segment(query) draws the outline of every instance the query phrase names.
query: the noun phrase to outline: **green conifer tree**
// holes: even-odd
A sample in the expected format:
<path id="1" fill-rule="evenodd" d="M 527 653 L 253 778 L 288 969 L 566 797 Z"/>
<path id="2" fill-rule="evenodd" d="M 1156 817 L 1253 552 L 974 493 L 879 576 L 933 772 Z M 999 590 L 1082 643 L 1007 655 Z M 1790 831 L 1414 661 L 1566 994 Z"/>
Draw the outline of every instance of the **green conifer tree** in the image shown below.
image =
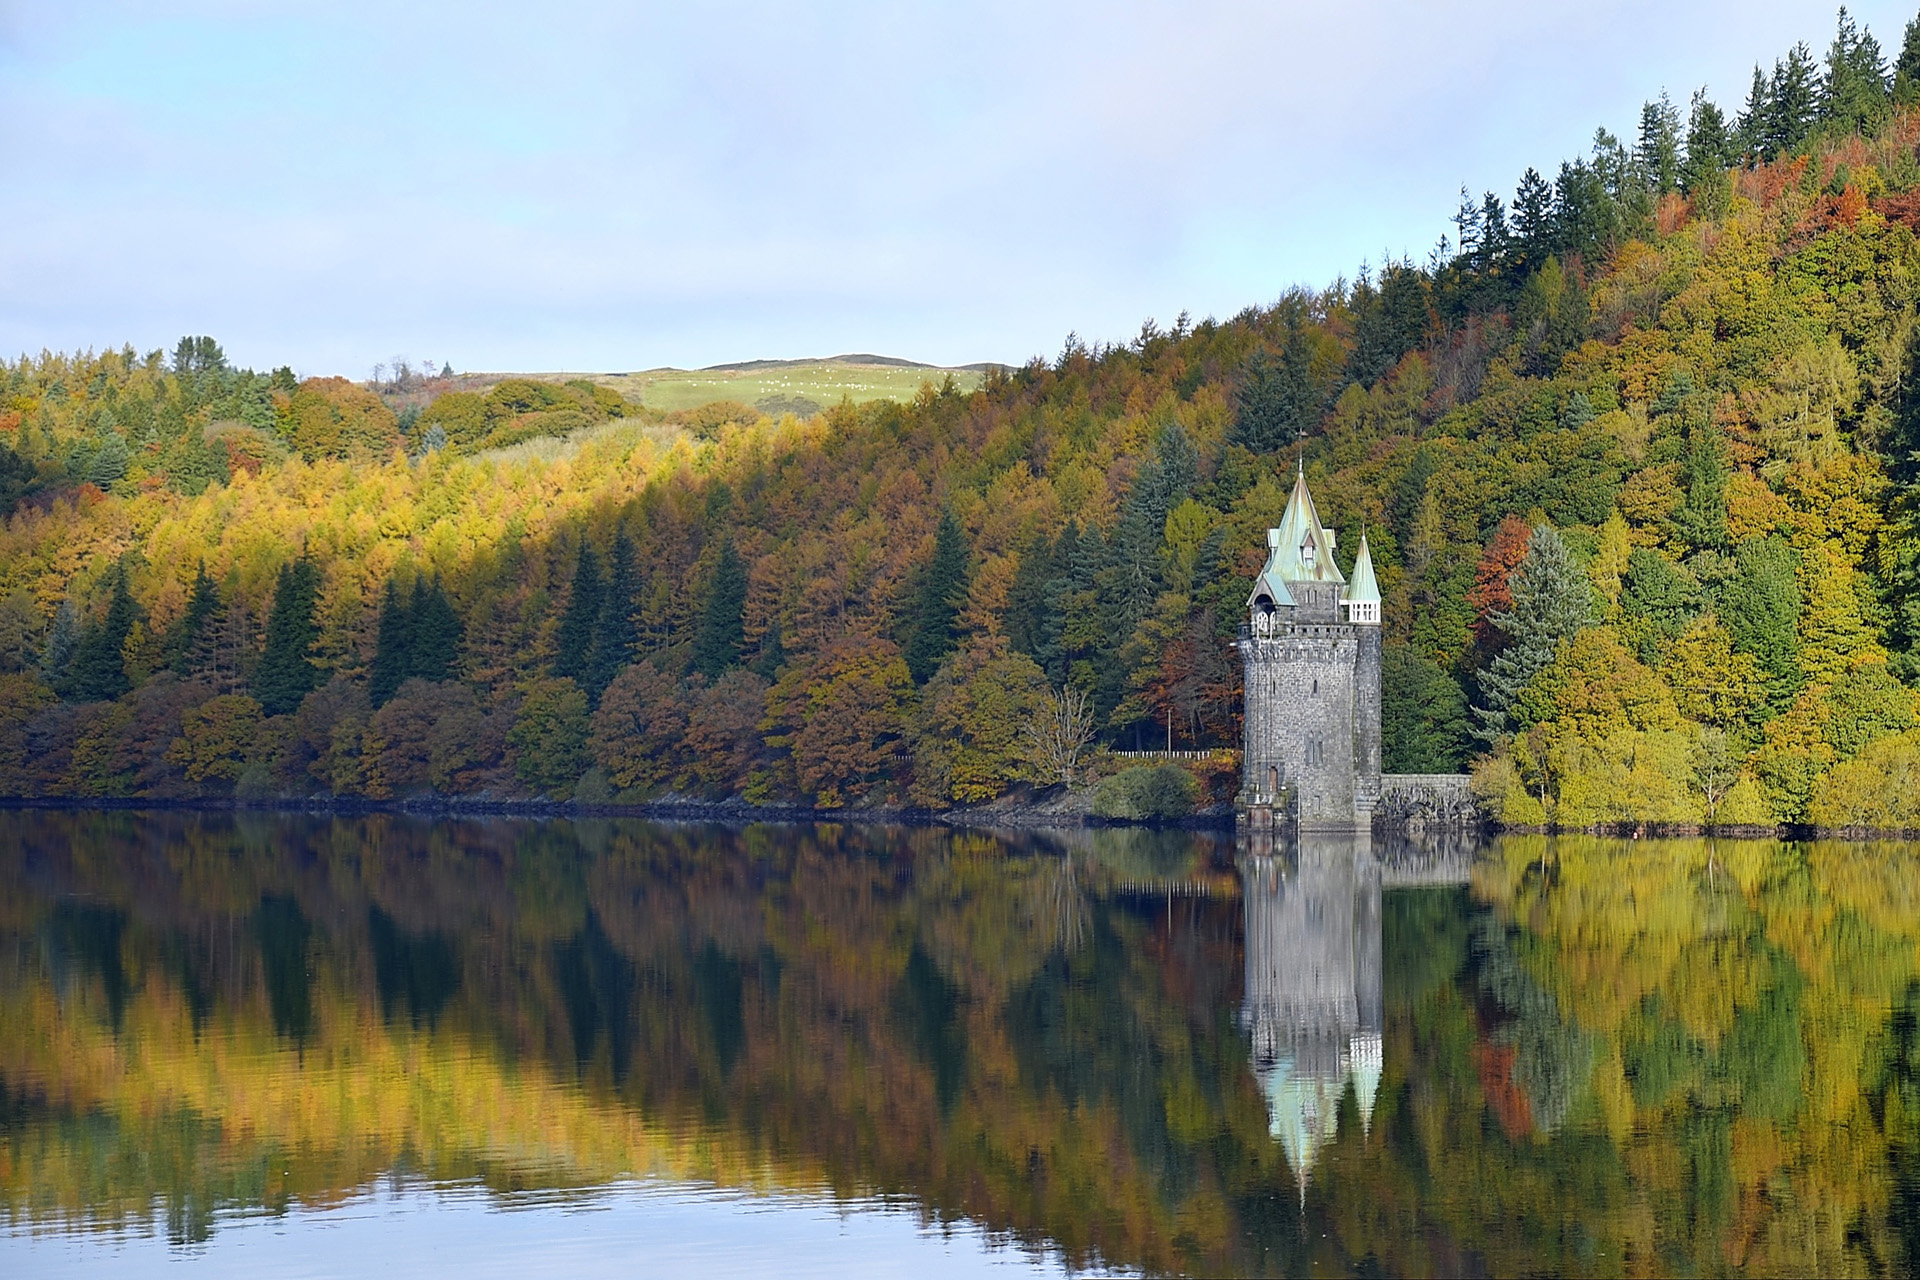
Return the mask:
<path id="1" fill-rule="evenodd" d="M 369 697 L 375 708 L 383 706 L 411 674 L 411 607 L 402 598 L 394 580 L 389 578 L 384 589 L 377 630 L 376 651 L 369 673 Z"/>
<path id="2" fill-rule="evenodd" d="M 909 672 L 917 685 L 929 680 L 955 644 L 954 623 L 968 586 L 969 552 L 964 535 L 950 509 L 944 510 L 936 529 L 933 555 L 919 575 L 908 611 L 909 633 L 902 652 Z"/>
<path id="3" fill-rule="evenodd" d="M 1771 114 L 1768 124 L 1768 156 L 1772 158 L 1793 153 L 1806 139 L 1818 115 L 1820 87 L 1812 54 L 1803 41 L 1795 45 L 1784 61 L 1776 63 L 1769 94 Z"/>
<path id="4" fill-rule="evenodd" d="M 1726 490 L 1728 480 L 1723 439 L 1718 429 L 1710 424 L 1697 424 L 1688 431 L 1688 453 L 1686 461 L 1686 497 L 1677 518 L 1679 533 L 1695 549 L 1724 549 L 1728 541 Z"/>
<path id="5" fill-rule="evenodd" d="M 759 652 L 751 666 L 753 672 L 771 684 L 777 680 L 786 661 L 786 656 L 780 619 L 776 617 L 770 621 L 760 641 Z"/>
<path id="6" fill-rule="evenodd" d="M 1674 189 L 1678 182 L 1680 170 L 1679 112 L 1664 91 L 1658 99 L 1643 104 L 1638 140 L 1634 157 L 1635 170 L 1640 183 L 1655 194 L 1663 194 Z"/>
<path id="7" fill-rule="evenodd" d="M 727 669 L 738 662 L 743 644 L 743 616 L 748 587 L 747 573 L 729 534 L 724 535 L 709 583 L 705 603 L 693 648 L 693 667 L 711 683 Z M 780 643 L 777 628 L 772 631 L 774 644 Z"/>
<path id="8" fill-rule="evenodd" d="M 1559 644 L 1593 622 L 1596 612 L 1592 589 L 1572 559 L 1565 542 L 1551 526 L 1543 524 L 1533 530 L 1525 557 L 1514 571 L 1510 583 L 1511 608 L 1491 615 L 1491 621 L 1505 639 L 1505 646 L 1480 674 L 1483 705 L 1474 709 L 1481 721 L 1480 736 L 1491 739 L 1514 728 L 1512 711 L 1520 694 L 1536 675 L 1552 661 Z"/>
<path id="9" fill-rule="evenodd" d="M 124 667 L 123 648 L 139 612 L 130 594 L 124 567 L 115 571 L 113 590 L 106 613 L 100 620 L 82 627 L 75 647 L 64 693 L 75 701 L 102 701 L 118 698 L 131 687 Z"/>
<path id="10" fill-rule="evenodd" d="M 43 676 L 49 686 L 57 691 L 63 690 L 66 686 L 79 636 L 77 612 L 70 598 L 62 598 L 49 631 L 41 665 Z"/>
<path id="11" fill-rule="evenodd" d="M 1291 446 L 1299 434 L 1316 426 L 1325 401 L 1324 391 L 1315 384 L 1310 367 L 1310 347 L 1301 310 L 1305 303 L 1295 299 L 1287 306 L 1277 353 L 1260 350 L 1249 359 L 1243 371 L 1236 397 L 1236 415 L 1232 430 L 1233 441 L 1257 453 L 1277 452 Z"/>
<path id="12" fill-rule="evenodd" d="M 416 580 L 407 633 L 408 676 L 434 682 L 452 680 L 457 666 L 459 649 L 463 637 L 463 627 L 438 578 L 427 583 Z"/>
<path id="13" fill-rule="evenodd" d="M 167 667 L 180 676 L 187 676 L 193 668 L 196 655 L 202 648 L 202 640 L 217 617 L 221 603 L 217 584 L 207 572 L 203 561 L 199 564 L 186 608 L 168 631 L 163 644 L 163 656 Z"/>
<path id="14" fill-rule="evenodd" d="M 1893 65 L 1892 99 L 1898 106 L 1911 106 L 1920 101 L 1920 16 L 1906 24 L 1901 49 Z"/>
<path id="15" fill-rule="evenodd" d="M 1752 655 L 1759 662 L 1772 710 L 1780 711 L 1790 704 L 1805 682 L 1801 666 L 1798 624 L 1803 598 L 1798 582 L 1799 556 L 1782 538 L 1772 536 L 1743 543 L 1734 555 L 1739 570 L 1723 590 L 1718 615 L 1732 637 L 1736 651 Z"/>
<path id="16" fill-rule="evenodd" d="M 589 659 L 581 682 L 591 704 L 597 705 L 600 695 L 625 665 L 633 660 L 636 636 L 633 618 L 633 601 L 638 588 L 633 544 L 623 528 L 617 535 L 610 551 L 599 613 L 595 623 Z"/>
<path id="17" fill-rule="evenodd" d="M 590 655 L 594 630 L 599 618 L 601 594 L 600 560 L 584 537 L 579 548 L 569 599 L 556 633 L 556 651 L 553 664 L 555 674 L 578 680 L 585 673 Z"/>
<path id="18" fill-rule="evenodd" d="M 1382 668 L 1382 731 L 1383 767 L 1390 773 L 1453 773 L 1462 767 L 1471 743 L 1471 722 L 1465 696 L 1458 682 L 1439 665 L 1408 646 L 1394 645 L 1384 650 Z"/>
<path id="19" fill-rule="evenodd" d="M 319 569 L 311 560 L 301 559 L 281 568 L 267 624 L 264 651 L 253 678 L 254 695 L 268 715 L 288 714 L 297 709 L 303 698 L 320 684 L 320 670 L 311 657 L 319 634 L 314 618 L 319 586 Z"/>
<path id="20" fill-rule="evenodd" d="M 1836 34 L 1827 54 L 1825 77 L 1821 86 L 1820 116 L 1846 132 L 1868 132 L 1883 118 L 1890 101 L 1883 55 L 1877 40 L 1870 33 L 1860 30 L 1843 5 L 1838 14 Z"/>
<path id="21" fill-rule="evenodd" d="M 1753 69 L 1749 94 L 1736 120 L 1734 132 L 1734 143 L 1740 154 L 1756 162 L 1771 159 L 1770 144 L 1770 126 L 1773 115 L 1771 83 L 1757 63 Z"/>

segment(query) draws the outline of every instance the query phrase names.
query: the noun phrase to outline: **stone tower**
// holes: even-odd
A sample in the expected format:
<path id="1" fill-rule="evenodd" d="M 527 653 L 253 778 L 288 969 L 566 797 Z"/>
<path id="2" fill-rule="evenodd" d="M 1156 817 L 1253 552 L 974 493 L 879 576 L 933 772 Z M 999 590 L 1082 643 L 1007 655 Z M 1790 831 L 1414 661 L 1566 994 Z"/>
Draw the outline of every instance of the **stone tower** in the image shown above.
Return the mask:
<path id="1" fill-rule="evenodd" d="M 1238 641 L 1244 664 L 1243 783 L 1238 806 L 1241 823 L 1258 831 L 1290 819 L 1303 829 L 1368 825 L 1381 788 L 1381 600 L 1363 535 L 1350 583 L 1333 561 L 1334 535 L 1321 524 L 1301 470 L 1279 527 L 1268 532 L 1269 556 L 1248 599 L 1249 618 Z"/>

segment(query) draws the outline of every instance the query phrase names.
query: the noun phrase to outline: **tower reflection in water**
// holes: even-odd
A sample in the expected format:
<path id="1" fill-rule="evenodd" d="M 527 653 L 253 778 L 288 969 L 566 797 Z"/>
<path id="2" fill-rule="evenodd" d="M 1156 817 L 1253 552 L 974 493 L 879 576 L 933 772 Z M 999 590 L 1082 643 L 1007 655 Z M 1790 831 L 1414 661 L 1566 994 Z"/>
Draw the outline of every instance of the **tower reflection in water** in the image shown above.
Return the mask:
<path id="1" fill-rule="evenodd" d="M 1339 1104 L 1349 1084 L 1355 1090 L 1361 1125 L 1369 1127 L 1382 1072 L 1382 987 L 1381 870 L 1369 832 L 1303 832 L 1286 845 L 1246 853 L 1241 859 L 1244 911 L 1245 998 L 1240 1017 L 1252 1041 L 1253 1067 L 1267 1101 L 1270 1133 L 1282 1144 L 1304 1198 L 1318 1152 L 1336 1136 Z"/>

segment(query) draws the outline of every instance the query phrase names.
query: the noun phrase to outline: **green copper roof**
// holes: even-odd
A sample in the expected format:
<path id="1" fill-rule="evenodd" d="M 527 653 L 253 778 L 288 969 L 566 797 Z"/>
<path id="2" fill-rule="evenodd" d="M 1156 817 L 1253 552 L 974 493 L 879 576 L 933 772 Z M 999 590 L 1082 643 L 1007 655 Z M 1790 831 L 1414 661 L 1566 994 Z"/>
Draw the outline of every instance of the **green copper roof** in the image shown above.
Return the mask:
<path id="1" fill-rule="evenodd" d="M 1370 553 L 1365 535 L 1363 533 L 1355 565 L 1354 573 L 1344 598 L 1349 602 L 1379 603 L 1381 598 L 1371 562 Z"/>
<path id="2" fill-rule="evenodd" d="M 1302 470 L 1298 475 L 1279 528 L 1269 538 L 1273 550 L 1263 577 L 1273 573 L 1281 582 L 1328 582 L 1344 584 L 1346 580 L 1333 560 L 1333 540 L 1319 520 L 1313 501 L 1308 491 Z"/>
<path id="3" fill-rule="evenodd" d="M 1270 598 L 1276 608 L 1291 608 L 1297 605 L 1278 570 L 1281 553 L 1277 530 L 1269 530 L 1270 555 L 1266 564 L 1256 579 L 1254 587 L 1245 605 L 1250 608 L 1263 593 Z"/>

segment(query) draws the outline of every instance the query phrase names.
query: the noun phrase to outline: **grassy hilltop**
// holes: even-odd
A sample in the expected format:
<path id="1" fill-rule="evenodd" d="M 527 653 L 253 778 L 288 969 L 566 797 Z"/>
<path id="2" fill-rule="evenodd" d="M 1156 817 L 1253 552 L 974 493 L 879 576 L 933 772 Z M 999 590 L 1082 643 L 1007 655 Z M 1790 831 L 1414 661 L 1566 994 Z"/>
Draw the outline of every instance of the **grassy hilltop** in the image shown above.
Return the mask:
<path id="1" fill-rule="evenodd" d="M 0 793 L 139 796 L 475 793 L 612 799 L 686 793 L 837 804 L 978 804 L 1016 788 L 1085 780 L 1088 748 L 1234 745 L 1240 693 L 1232 630 L 1300 455 L 1345 564 L 1366 531 L 1386 598 L 1385 743 L 1390 770 L 1474 769 L 1491 807 L 1511 824 L 1804 823 L 1841 827 L 1920 826 L 1920 595 L 1920 21 L 1892 60 L 1844 16 L 1824 59 L 1796 45 L 1731 113 L 1708 100 L 1647 102 L 1630 142 L 1601 129 L 1589 154 L 1522 175 L 1513 194 L 1466 200 L 1427 263 L 1395 262 L 1222 319 L 1146 324 L 1130 343 L 1066 348 L 1016 369 L 941 371 L 855 361 L 597 377 L 396 378 L 378 385 L 233 369 L 212 338 L 185 339 L 174 352 L 50 354 L 6 366 L 0 391 Z M 1184 791 L 1114 786 L 1112 803 L 1179 807 Z M 1229 760 L 1198 780 L 1229 788 Z"/>

